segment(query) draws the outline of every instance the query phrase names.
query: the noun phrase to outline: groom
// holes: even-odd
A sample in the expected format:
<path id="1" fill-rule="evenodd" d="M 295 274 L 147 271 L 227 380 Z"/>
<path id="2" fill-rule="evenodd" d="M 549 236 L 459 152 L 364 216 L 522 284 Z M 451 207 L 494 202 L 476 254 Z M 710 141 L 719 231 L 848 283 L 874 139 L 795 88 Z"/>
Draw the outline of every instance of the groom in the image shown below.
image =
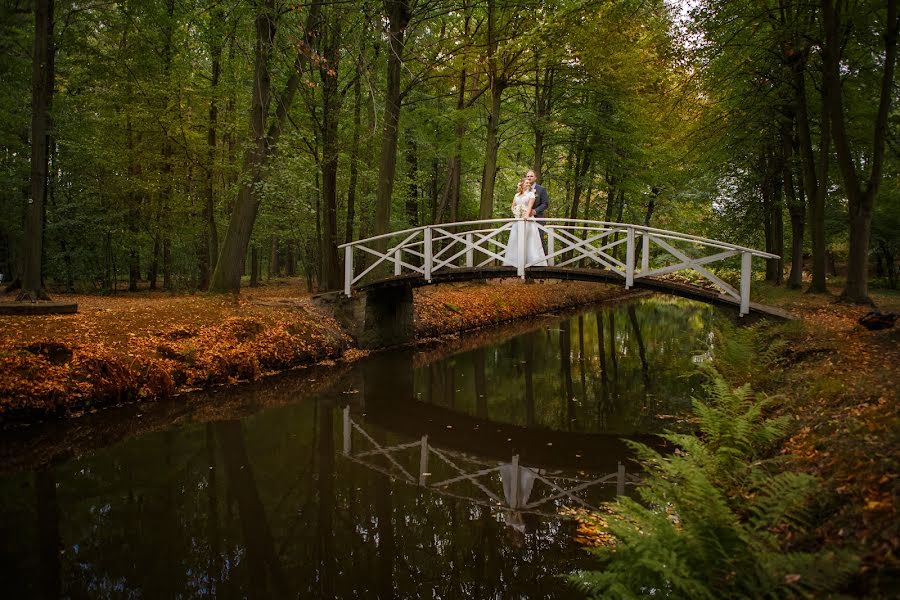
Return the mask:
<path id="1" fill-rule="evenodd" d="M 535 203 L 533 207 L 531 216 L 541 220 L 544 216 L 544 212 L 549 207 L 549 199 L 547 189 L 536 183 L 536 175 L 534 170 L 528 170 L 525 177 L 527 184 L 531 185 L 535 193 Z M 546 235 L 542 228 L 540 234 L 542 245 L 546 248 Z"/>

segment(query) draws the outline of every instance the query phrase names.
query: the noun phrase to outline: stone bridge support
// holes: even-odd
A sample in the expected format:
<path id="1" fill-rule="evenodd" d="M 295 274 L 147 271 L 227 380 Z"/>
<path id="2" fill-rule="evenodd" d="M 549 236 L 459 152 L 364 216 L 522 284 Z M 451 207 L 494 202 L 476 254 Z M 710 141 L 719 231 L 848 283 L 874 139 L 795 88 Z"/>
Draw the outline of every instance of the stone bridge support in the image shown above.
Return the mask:
<path id="1" fill-rule="evenodd" d="M 412 286 L 400 285 L 371 289 L 358 292 L 349 298 L 337 293 L 323 294 L 315 298 L 317 304 L 327 307 L 355 339 L 361 349 L 374 349 L 411 343 L 415 340 L 414 321 L 413 295 Z"/>

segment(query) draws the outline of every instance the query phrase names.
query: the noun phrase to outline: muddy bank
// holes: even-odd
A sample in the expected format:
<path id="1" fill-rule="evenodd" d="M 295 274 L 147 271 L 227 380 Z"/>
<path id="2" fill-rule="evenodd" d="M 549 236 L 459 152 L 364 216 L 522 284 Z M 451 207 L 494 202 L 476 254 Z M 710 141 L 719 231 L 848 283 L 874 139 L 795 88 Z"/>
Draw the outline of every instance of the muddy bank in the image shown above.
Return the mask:
<path id="1" fill-rule="evenodd" d="M 289 369 L 340 360 L 351 361 L 361 354 L 335 319 L 314 305 L 306 295 L 264 296 L 229 300 L 218 297 L 183 297 L 103 299 L 102 306 L 94 308 L 88 298 L 81 297 L 82 312 L 76 315 L 8 317 L 0 343 L 0 424 L 7 425 L 81 416 L 104 408 L 139 402 L 164 400 L 186 392 L 253 380 Z M 629 293 L 620 287 L 578 282 L 521 283 L 517 280 L 424 288 L 415 293 L 416 338 L 435 343 L 435 338 L 622 296 Z"/>

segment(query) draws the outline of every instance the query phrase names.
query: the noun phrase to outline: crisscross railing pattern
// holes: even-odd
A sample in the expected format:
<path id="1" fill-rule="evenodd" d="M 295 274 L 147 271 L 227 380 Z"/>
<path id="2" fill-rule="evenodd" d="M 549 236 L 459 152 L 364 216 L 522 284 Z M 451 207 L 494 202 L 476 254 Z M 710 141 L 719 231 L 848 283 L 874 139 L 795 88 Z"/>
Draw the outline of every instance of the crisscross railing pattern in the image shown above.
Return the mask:
<path id="1" fill-rule="evenodd" d="M 557 516 L 560 505 L 579 506 L 595 512 L 599 508 L 589 503 L 586 493 L 590 488 L 616 485 L 616 495 L 626 494 L 626 485 L 633 486 L 640 483 L 640 476 L 626 473 L 625 467 L 620 461 L 616 472 L 607 474 L 578 472 L 578 476 L 566 475 L 520 464 L 518 455 L 512 455 L 509 463 L 488 460 L 433 445 L 426 435 L 415 441 L 390 445 L 381 444 L 366 431 L 366 425 L 353 419 L 349 407 L 344 407 L 342 421 L 343 437 L 342 456 L 364 467 L 408 484 L 421 486 L 439 494 L 462 499 L 494 509 L 512 510 L 548 516 Z M 533 486 L 527 495 L 518 493 L 523 475 L 533 477 Z M 510 480 L 505 490 L 503 484 L 504 466 Z"/>
<path id="2" fill-rule="evenodd" d="M 544 234 L 547 265 L 556 268 L 600 268 L 623 277 L 626 288 L 632 287 L 637 279 L 690 270 L 711 283 L 721 292 L 739 303 L 741 316 L 749 312 L 752 257 L 779 258 L 772 254 L 724 242 L 676 232 L 629 224 L 573 219 L 488 219 L 417 227 L 372 237 L 342 245 L 345 253 L 344 293 L 350 297 L 353 286 L 377 273 L 383 273 L 385 264 L 391 265 L 394 275 L 417 273 L 430 283 L 434 273 L 442 270 L 492 268 L 502 264 L 513 228 L 518 228 L 515 273 L 524 279 L 527 270 L 545 268 L 537 265 L 540 260 L 526 261 L 526 224 L 532 222 Z M 740 257 L 740 284 L 738 290 L 709 269 L 710 264 L 723 262 L 733 257 Z M 356 274 L 354 259 L 359 254 L 370 261 Z"/>

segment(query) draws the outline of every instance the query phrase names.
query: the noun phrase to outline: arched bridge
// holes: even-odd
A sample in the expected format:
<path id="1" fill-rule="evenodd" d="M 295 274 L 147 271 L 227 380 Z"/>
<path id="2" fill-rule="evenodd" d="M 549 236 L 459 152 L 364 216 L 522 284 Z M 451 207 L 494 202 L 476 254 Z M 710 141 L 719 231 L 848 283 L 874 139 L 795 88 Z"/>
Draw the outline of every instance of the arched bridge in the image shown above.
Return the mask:
<path id="1" fill-rule="evenodd" d="M 423 226 L 367 238 L 342 245 L 345 253 L 344 295 L 350 297 L 353 289 L 375 289 L 401 283 L 409 287 L 445 281 L 516 276 L 522 277 L 592 280 L 623 283 L 627 289 L 636 286 L 735 305 L 742 316 L 750 312 L 752 258 L 779 258 L 772 254 L 722 241 L 637 225 L 573 219 L 531 219 L 546 238 L 547 267 L 525 262 L 526 219 L 494 219 Z M 678 285 L 661 278 L 667 274 L 691 271 L 717 289 L 712 293 L 707 287 Z M 500 266 L 513 228 L 518 228 L 518 263 L 516 267 Z M 710 270 L 713 265 L 740 270 L 740 282 L 737 289 Z M 382 276 L 391 268 L 394 276 Z M 367 259 L 355 264 L 357 257 Z"/>

